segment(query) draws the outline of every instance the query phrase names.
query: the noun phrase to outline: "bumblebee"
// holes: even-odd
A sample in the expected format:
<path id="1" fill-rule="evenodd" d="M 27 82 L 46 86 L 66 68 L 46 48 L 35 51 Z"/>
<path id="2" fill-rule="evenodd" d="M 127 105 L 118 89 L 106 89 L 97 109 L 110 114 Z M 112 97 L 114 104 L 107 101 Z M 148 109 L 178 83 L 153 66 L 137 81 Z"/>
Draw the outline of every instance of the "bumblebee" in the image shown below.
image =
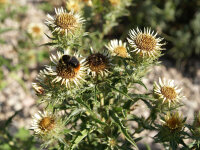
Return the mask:
<path id="1" fill-rule="evenodd" d="M 65 66 L 70 66 L 74 68 L 74 69 L 79 67 L 80 65 L 80 64 L 77 58 L 73 56 L 67 55 L 63 55 L 59 61 L 59 63 L 64 65 Z"/>

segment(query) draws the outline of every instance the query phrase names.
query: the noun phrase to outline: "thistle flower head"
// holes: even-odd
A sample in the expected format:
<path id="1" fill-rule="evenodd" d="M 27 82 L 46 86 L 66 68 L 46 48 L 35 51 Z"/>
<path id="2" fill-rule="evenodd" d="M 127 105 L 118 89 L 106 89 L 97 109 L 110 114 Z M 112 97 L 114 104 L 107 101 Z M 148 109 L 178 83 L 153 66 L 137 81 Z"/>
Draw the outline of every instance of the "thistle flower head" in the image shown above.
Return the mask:
<path id="1" fill-rule="evenodd" d="M 117 144 L 118 144 L 116 139 L 108 137 L 108 144 L 107 142 L 108 146 L 110 146 L 112 149 L 117 146 Z"/>
<path id="2" fill-rule="evenodd" d="M 66 2 L 67 8 L 69 11 L 79 12 L 82 8 L 83 6 L 81 2 L 80 4 L 80 0 L 69 0 Z"/>
<path id="3" fill-rule="evenodd" d="M 183 128 L 184 124 L 184 120 L 182 116 L 178 114 L 180 113 L 176 112 L 174 113 L 167 113 L 167 114 L 164 119 L 163 121 L 162 119 L 163 125 L 164 126 L 165 126 L 169 128 L 171 130 L 179 130 L 179 131 Z"/>
<path id="4" fill-rule="evenodd" d="M 158 96 L 163 102 L 167 102 L 169 104 L 169 108 L 172 102 L 173 103 L 179 102 L 179 101 L 183 96 L 180 95 L 180 93 L 182 89 L 178 89 L 178 87 L 174 84 L 174 80 L 167 80 L 159 78 L 159 83 L 156 83 L 155 81 L 154 87 L 154 91 L 153 89 L 154 94 Z"/>
<path id="5" fill-rule="evenodd" d="M 35 133 L 35 134 L 40 135 L 45 135 L 51 133 L 55 133 L 53 132 L 57 133 L 57 132 L 62 130 L 63 128 L 61 127 L 64 127 L 62 123 L 60 118 L 56 115 L 56 116 L 50 112 L 46 111 L 43 112 L 43 113 L 39 111 L 38 113 L 33 116 L 33 120 L 31 129 L 33 129 Z"/>
<path id="6" fill-rule="evenodd" d="M 72 12 L 74 11 L 69 12 L 69 13 L 61 7 L 60 9 L 55 9 L 56 15 L 54 17 L 48 14 L 48 20 L 46 20 L 46 24 L 54 29 L 53 32 L 65 33 L 67 36 L 69 33 L 72 34 L 76 31 L 80 29 L 84 21 L 84 19 L 77 13 Z"/>
<path id="7" fill-rule="evenodd" d="M 125 58 L 129 57 L 129 55 L 127 51 L 126 43 L 124 43 L 120 40 L 114 39 L 116 40 L 111 40 L 108 44 L 107 46 L 106 44 L 107 49 L 111 52 L 111 55 L 115 56 L 119 56 Z"/>
<path id="8" fill-rule="evenodd" d="M 28 26 L 28 32 L 32 37 L 37 38 L 41 37 L 43 33 L 44 29 L 42 24 L 40 23 L 30 23 Z"/>
<path id="9" fill-rule="evenodd" d="M 110 2 L 112 6 L 118 6 L 120 4 L 121 0 L 109 0 L 109 2 Z"/>
<path id="10" fill-rule="evenodd" d="M 62 136 L 62 132 L 65 127 L 65 125 L 63 121 L 59 115 L 57 113 L 56 115 L 48 111 L 44 111 L 43 113 L 39 111 L 38 113 L 33 116 L 33 120 L 32 125 L 30 129 L 32 129 L 36 135 L 37 135 L 43 139 L 47 144 L 46 146 L 55 140 L 58 140 L 62 142 L 64 137 Z"/>
<path id="11" fill-rule="evenodd" d="M 53 130 L 54 130 L 56 122 L 56 118 L 51 113 L 44 111 L 43 113 L 39 111 L 39 113 L 34 115 L 34 117 L 31 129 L 33 129 L 36 135 L 37 134 L 45 134 Z"/>
<path id="12" fill-rule="evenodd" d="M 61 80 L 61 85 L 64 84 L 68 88 L 70 88 L 72 84 L 75 84 L 76 86 L 80 86 L 81 82 L 81 81 L 85 81 L 83 78 L 85 74 L 86 66 L 85 68 L 85 63 L 83 63 L 84 60 L 79 61 L 78 55 L 74 56 L 72 56 L 67 52 L 70 50 L 67 50 L 63 52 L 65 53 L 57 52 L 57 57 L 53 55 L 50 58 L 53 63 L 53 66 L 47 66 L 47 70 L 46 74 L 51 75 L 56 77 L 51 81 L 54 82 L 60 82 Z"/>
<path id="13" fill-rule="evenodd" d="M 91 72 L 93 77 L 94 76 L 95 76 L 99 74 L 103 77 L 103 76 L 107 76 L 109 72 L 108 68 L 109 69 L 111 65 L 110 60 L 111 62 L 111 60 L 108 54 L 109 53 L 103 52 L 105 53 L 94 52 L 89 56 L 87 57 L 86 62 L 86 63 L 88 66 L 89 67 L 88 72 L 89 73 Z M 93 51 L 92 47 L 91 50 Z"/>
<path id="14" fill-rule="evenodd" d="M 129 34 L 129 38 L 127 39 L 130 45 L 133 49 L 132 52 L 134 52 L 138 53 L 144 57 L 145 56 L 151 57 L 149 56 L 156 57 L 162 49 L 163 50 L 164 50 L 161 46 L 165 44 L 161 43 L 163 39 L 161 38 L 157 38 L 157 33 L 154 34 L 154 31 L 150 31 L 152 30 L 148 28 L 146 30 L 144 27 L 144 32 L 137 28 L 136 30 L 130 30 Z"/>

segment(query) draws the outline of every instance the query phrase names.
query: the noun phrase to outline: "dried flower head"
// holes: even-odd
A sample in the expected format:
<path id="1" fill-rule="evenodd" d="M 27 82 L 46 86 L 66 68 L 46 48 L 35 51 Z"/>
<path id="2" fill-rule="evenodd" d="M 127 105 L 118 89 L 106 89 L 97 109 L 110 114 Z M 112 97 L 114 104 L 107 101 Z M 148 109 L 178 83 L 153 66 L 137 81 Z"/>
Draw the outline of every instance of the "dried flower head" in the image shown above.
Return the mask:
<path id="1" fill-rule="evenodd" d="M 162 38 L 156 38 L 157 34 L 156 32 L 154 35 L 154 31 L 150 31 L 152 30 L 148 28 L 146 30 L 144 27 L 144 32 L 137 28 L 136 30 L 130 30 L 129 35 L 130 37 L 127 39 L 130 45 L 133 49 L 132 52 L 134 52 L 138 53 L 144 57 L 145 56 L 151 57 L 150 56 L 156 57 L 159 53 L 161 50 L 165 50 L 162 48 L 163 43 L 160 42 L 164 39 Z"/>
<path id="2" fill-rule="evenodd" d="M 69 13 L 61 7 L 60 9 L 55 9 L 56 15 L 54 17 L 48 14 L 48 16 L 47 14 L 48 20 L 46 20 L 46 24 L 54 29 L 53 32 L 65 33 L 67 36 L 69 33 L 72 34 L 76 31 L 80 29 L 84 21 L 84 19 L 77 13 L 73 13 L 73 11 L 69 12 Z"/>
<path id="3" fill-rule="evenodd" d="M 81 0 L 89 6 L 92 6 L 92 0 Z"/>
<path id="4" fill-rule="evenodd" d="M 154 91 L 153 89 L 154 94 L 159 96 L 159 97 L 163 102 L 167 102 L 169 104 L 169 108 L 172 102 L 173 103 L 179 102 L 179 101 L 183 96 L 180 95 L 180 93 L 182 89 L 178 89 L 178 87 L 174 84 L 174 80 L 167 80 L 167 81 L 164 79 L 159 78 L 159 83 L 156 83 L 155 81 L 154 87 Z"/>
<path id="5" fill-rule="evenodd" d="M 118 145 L 116 144 L 118 144 L 116 139 L 108 137 L 108 143 L 107 143 L 109 147 L 113 148 L 112 149 Z"/>
<path id="6" fill-rule="evenodd" d="M 64 53 L 58 52 L 57 53 L 57 57 L 53 55 L 50 58 L 53 63 L 53 66 L 47 66 L 47 70 L 46 74 L 49 75 L 56 76 L 53 80 L 52 82 L 60 82 L 61 80 L 61 85 L 64 84 L 68 88 L 70 88 L 72 84 L 75 84 L 76 86 L 80 86 L 82 81 L 86 81 L 82 78 L 85 76 L 85 71 L 87 68 L 85 67 L 85 63 L 83 63 L 84 60 L 79 61 L 79 59 L 77 55 L 76 56 L 72 56 L 67 52 L 70 50 L 65 50 Z"/>
<path id="7" fill-rule="evenodd" d="M 124 43 L 120 40 L 114 39 L 116 40 L 111 40 L 107 46 L 106 44 L 107 49 L 111 52 L 111 55 L 115 56 L 119 56 L 125 58 L 129 57 L 129 55 L 127 51 L 126 43 Z"/>
<path id="8" fill-rule="evenodd" d="M 179 131 L 183 128 L 184 124 L 184 120 L 182 116 L 182 114 L 180 117 L 178 112 L 177 112 L 173 113 L 167 113 L 167 114 L 164 119 L 163 121 L 162 119 L 163 125 L 164 126 L 165 126 L 169 128 L 171 130 L 177 130 Z"/>
<path id="9" fill-rule="evenodd" d="M 103 52 L 105 53 L 94 52 L 93 50 L 91 47 L 91 50 L 93 53 L 89 56 L 88 57 L 86 60 L 87 66 L 89 67 L 88 72 L 89 73 L 91 72 L 93 77 L 94 76 L 95 76 L 99 74 L 103 77 L 103 76 L 107 76 L 109 72 L 109 70 L 108 70 L 112 64 L 110 62 L 111 60 L 108 54 L 109 53 Z"/>
<path id="10" fill-rule="evenodd" d="M 66 4 L 67 5 L 67 9 L 70 11 L 79 12 L 82 8 L 83 6 L 81 2 L 79 1 L 81 0 L 68 0 Z"/>
<path id="11" fill-rule="evenodd" d="M 33 87 L 35 91 L 37 96 L 43 96 L 47 94 L 47 95 L 51 95 L 46 91 L 48 91 L 48 87 L 52 87 L 56 86 L 52 83 L 51 82 L 51 77 L 50 79 L 47 75 L 46 76 L 47 72 L 46 70 L 40 70 L 40 71 L 36 78 L 36 83 L 32 83 L 32 87 Z"/>
<path id="12" fill-rule="evenodd" d="M 41 95 L 44 94 L 44 88 L 36 83 L 32 83 L 32 87 L 33 87 L 37 95 Z"/>
<path id="13" fill-rule="evenodd" d="M 40 70 L 39 74 L 37 75 L 36 80 L 40 82 L 41 83 L 46 83 L 47 82 L 47 78 L 45 74 L 45 71 L 44 70 Z"/>
<path id="14" fill-rule="evenodd" d="M 36 83 L 40 88 L 40 86 L 43 87 L 44 90 L 44 87 L 54 87 L 54 85 L 55 84 L 51 83 L 51 78 L 50 78 L 46 75 L 48 74 L 47 70 L 43 69 L 45 70 L 40 70 L 40 71 L 36 78 L 37 83 Z M 34 82 L 33 84 L 35 84 Z"/>
<path id="15" fill-rule="evenodd" d="M 28 32 L 32 37 L 37 38 L 41 37 L 43 34 L 44 29 L 43 24 L 39 23 L 30 23 L 28 26 Z"/>

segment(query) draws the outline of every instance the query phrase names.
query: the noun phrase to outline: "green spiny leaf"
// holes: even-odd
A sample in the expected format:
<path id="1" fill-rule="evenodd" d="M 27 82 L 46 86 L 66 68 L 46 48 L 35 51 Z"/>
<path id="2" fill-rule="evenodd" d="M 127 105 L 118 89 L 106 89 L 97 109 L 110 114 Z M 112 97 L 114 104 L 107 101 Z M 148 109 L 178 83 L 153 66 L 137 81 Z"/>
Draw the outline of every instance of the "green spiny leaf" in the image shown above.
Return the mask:
<path id="1" fill-rule="evenodd" d="M 101 121 L 101 119 L 100 121 L 96 115 L 90 108 L 81 98 L 77 98 L 76 101 L 80 104 L 85 107 L 90 114 L 90 115 L 93 119 L 94 120 L 99 123 L 103 125 L 108 125 L 104 122 Z"/>
<path id="2" fill-rule="evenodd" d="M 6 121 L 5 126 L 6 127 L 10 124 L 15 116 L 21 111 L 22 111 L 22 109 L 17 111 Z"/>
<path id="3" fill-rule="evenodd" d="M 137 146 L 135 142 L 131 137 L 128 132 L 126 127 L 125 127 L 121 121 L 121 120 L 115 112 L 111 111 L 110 112 L 111 116 L 113 119 L 115 123 L 115 125 L 116 123 L 125 137 L 133 146 L 137 148 Z"/>
<path id="4" fill-rule="evenodd" d="M 52 40 L 56 40 L 56 38 L 51 37 L 45 33 L 44 33 L 48 38 Z"/>
<path id="5" fill-rule="evenodd" d="M 53 46 L 57 44 L 58 43 L 49 42 L 41 45 L 40 44 L 40 48 L 42 46 Z"/>
<path id="6" fill-rule="evenodd" d="M 75 109 L 69 116 L 66 120 L 65 123 L 66 125 L 72 118 L 73 117 L 77 115 L 83 111 L 83 109 Z"/>
<path id="7" fill-rule="evenodd" d="M 144 83 L 140 80 L 135 80 L 131 83 L 136 83 L 143 86 L 146 90 L 148 90 Z"/>
<path id="8" fill-rule="evenodd" d="M 71 147 L 70 145 L 70 150 L 72 150 L 84 139 L 87 135 L 93 131 L 94 130 L 90 131 L 89 131 L 85 129 L 82 131 L 77 133 L 77 135 L 73 141 L 72 142 Z"/>

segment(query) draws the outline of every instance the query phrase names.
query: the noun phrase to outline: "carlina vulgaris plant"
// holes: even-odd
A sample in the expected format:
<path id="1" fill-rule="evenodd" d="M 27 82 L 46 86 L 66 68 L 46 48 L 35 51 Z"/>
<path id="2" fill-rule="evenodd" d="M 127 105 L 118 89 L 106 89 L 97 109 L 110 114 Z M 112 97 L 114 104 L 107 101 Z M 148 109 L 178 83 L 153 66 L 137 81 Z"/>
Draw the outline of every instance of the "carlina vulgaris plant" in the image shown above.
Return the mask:
<path id="1" fill-rule="evenodd" d="M 52 54 L 50 58 L 52 65 L 47 66 L 40 74 L 38 78 L 39 84 L 35 83 L 34 82 L 33 86 L 38 94 L 48 96 L 50 101 L 56 99 L 55 101 L 59 101 L 58 99 L 64 96 L 67 99 L 74 99 L 75 101 L 67 104 L 72 105 L 70 112 L 77 111 L 78 105 L 82 104 L 85 108 L 80 110 L 88 113 L 87 117 L 91 117 L 95 119 L 99 123 L 106 126 L 107 120 L 112 120 L 118 124 L 126 138 L 131 143 L 136 146 L 132 138 L 129 134 L 127 130 L 119 118 L 118 119 L 119 115 L 115 114 L 112 115 L 113 119 L 109 119 L 109 113 L 115 113 L 107 109 L 108 114 L 104 113 L 101 113 L 97 115 L 91 111 L 87 103 L 81 100 L 78 96 L 74 95 L 68 93 L 64 94 L 64 91 L 70 91 L 72 90 L 79 93 L 79 90 L 83 90 L 87 85 L 88 79 L 101 75 L 102 79 L 96 79 L 101 80 L 111 74 L 112 67 L 113 67 L 111 54 L 113 56 L 119 56 L 123 58 L 131 57 L 130 56 L 128 49 L 125 42 L 124 44 L 120 39 L 111 41 L 107 51 L 102 51 L 96 50 L 94 51 L 91 47 L 91 54 L 87 58 L 80 61 L 79 56 L 74 53 L 73 49 L 59 50 L 57 52 L 57 56 Z M 52 32 L 52 33 L 61 34 L 65 33 L 67 38 L 69 33 L 74 37 L 75 30 L 79 30 L 77 26 L 73 23 L 81 23 L 81 19 L 75 18 L 72 13 L 68 14 L 63 8 L 60 9 L 55 9 L 57 16 L 54 17 L 48 16 L 51 20 L 50 22 L 48 19 L 46 23 Z M 52 113 L 43 113 L 46 115 L 41 115 L 35 119 L 32 129 L 37 133 L 42 133 L 43 129 L 47 130 L 44 135 L 48 135 L 55 125 L 56 121 L 52 115 L 47 115 Z M 100 94 L 95 94 L 96 102 L 100 99 L 100 104 L 101 110 L 105 110 L 106 100 L 104 96 L 104 92 L 101 94 L 101 90 L 96 88 L 97 84 L 94 89 L 99 90 Z M 72 146 L 70 147 L 75 147 L 76 143 L 72 143 L 78 140 L 74 137 L 71 138 Z M 115 143 L 111 139 L 108 146 L 113 147 Z M 98 103 L 94 104 L 94 111 L 98 111 Z M 49 86 L 57 92 L 49 93 Z M 48 104 L 52 104 L 51 108 L 54 107 L 54 103 L 47 102 Z M 82 93 L 80 96 L 84 96 L 83 94 L 87 95 L 89 93 Z M 60 104 L 64 104 L 65 100 L 63 99 Z M 40 136 L 44 139 L 42 140 L 46 139 L 46 136 Z M 101 116 L 99 119 L 99 115 L 107 115 L 105 116 Z M 59 95 L 59 92 L 63 94 L 65 95 Z M 56 93 L 59 98 L 55 97 Z M 58 90 L 62 87 L 62 91 Z M 75 122 L 71 122 L 73 126 Z M 61 143 L 65 145 L 65 141 Z M 94 86 L 88 87 L 89 89 Z M 86 122 L 90 127 L 91 125 Z M 86 83 L 82 83 L 83 80 Z M 84 84 L 84 87 L 80 86 Z M 86 71 L 88 73 L 86 76 Z M 87 133 L 92 131 L 88 131 Z M 63 135 L 60 136 L 63 137 Z"/>
<path id="2" fill-rule="evenodd" d="M 162 143 L 168 143 L 169 147 L 177 148 L 179 144 L 184 145 L 185 119 L 176 112 L 171 111 L 176 108 L 172 106 L 177 104 L 182 97 L 180 94 L 181 90 L 177 87 L 172 80 L 166 81 L 159 78 L 159 84 L 155 82 L 153 92 L 149 94 L 142 94 L 130 93 L 136 83 L 146 88 L 141 79 L 144 75 L 149 67 L 155 64 L 160 56 L 164 45 L 163 38 L 159 38 L 156 33 L 149 28 L 144 28 L 144 32 L 138 28 L 129 31 L 127 42 L 117 39 L 110 40 L 109 42 L 104 41 L 96 41 L 92 34 L 88 32 L 88 37 L 78 36 L 84 32 L 82 27 L 85 20 L 76 12 L 68 12 L 62 8 L 55 9 L 56 15 L 52 16 L 48 15 L 48 19 L 46 23 L 52 33 L 53 37 L 49 37 L 54 43 L 54 49 L 56 53 L 50 55 L 51 64 L 46 66 L 39 74 L 33 86 L 38 96 L 41 97 L 41 103 L 47 104 L 43 113 L 36 114 L 31 128 L 44 142 L 44 146 L 52 148 L 52 144 L 57 143 L 55 147 L 62 149 L 83 149 L 87 147 L 94 149 L 123 149 L 137 149 L 136 141 L 141 139 L 133 137 L 135 133 L 141 133 L 144 129 L 155 130 L 159 133 L 155 137 L 155 141 Z M 168 104 L 165 110 L 155 111 L 155 119 L 152 119 L 151 113 L 149 118 L 141 117 L 131 113 L 131 108 L 138 100 L 142 100 L 149 107 L 151 112 L 158 101 L 163 105 Z M 129 129 L 129 121 L 136 121 L 140 127 L 132 132 Z M 162 120 L 163 124 L 156 124 L 157 116 L 161 116 Z M 116 58 L 122 60 L 122 65 L 117 64 L 120 61 L 115 61 Z M 88 44 L 87 37 L 95 42 Z M 101 43 L 100 49 L 95 43 Z M 79 49 L 85 49 L 84 54 Z M 58 115 L 61 111 L 64 115 Z M 163 114 L 166 114 L 164 118 L 162 118 Z M 120 3 L 123 1 L 115 1 Z"/>

